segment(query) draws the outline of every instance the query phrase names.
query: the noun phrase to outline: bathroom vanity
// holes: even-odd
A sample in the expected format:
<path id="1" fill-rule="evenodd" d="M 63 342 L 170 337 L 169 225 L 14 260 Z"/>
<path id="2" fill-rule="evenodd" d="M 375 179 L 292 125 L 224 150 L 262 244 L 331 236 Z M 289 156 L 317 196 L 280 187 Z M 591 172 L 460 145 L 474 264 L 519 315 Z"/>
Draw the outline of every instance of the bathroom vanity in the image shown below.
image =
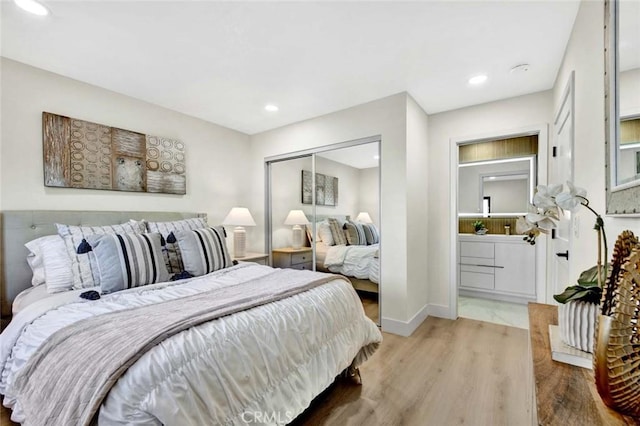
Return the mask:
<path id="1" fill-rule="evenodd" d="M 489 234 L 483 235 L 459 234 L 458 275 L 459 294 L 463 296 L 479 297 L 521 303 L 525 303 L 536 300 L 536 251 L 534 246 L 525 242 L 522 235 L 511 235 Z"/>

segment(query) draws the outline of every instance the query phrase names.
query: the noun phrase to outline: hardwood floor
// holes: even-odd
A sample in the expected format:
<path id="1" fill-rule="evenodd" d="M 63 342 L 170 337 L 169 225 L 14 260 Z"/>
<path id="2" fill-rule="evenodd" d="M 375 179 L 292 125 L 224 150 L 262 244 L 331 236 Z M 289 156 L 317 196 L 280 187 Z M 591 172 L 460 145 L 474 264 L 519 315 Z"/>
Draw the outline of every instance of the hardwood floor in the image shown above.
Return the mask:
<path id="1" fill-rule="evenodd" d="M 358 291 L 358 294 L 362 302 L 365 312 L 366 316 L 368 317 L 377 324 L 379 323 L 379 315 L 378 294 L 363 292 Z"/>
<path id="2" fill-rule="evenodd" d="M 430 317 L 408 338 L 385 333 L 381 348 L 361 368 L 363 386 L 357 386 L 339 380 L 316 399 L 308 410 L 294 421 L 293 425 L 444 425 L 465 424 L 477 426 L 488 425 L 520 425 L 531 424 L 530 404 L 532 387 L 529 376 L 527 330 L 465 319 L 454 321 Z M 8 410 L 3 407 L 0 414 L 1 425 L 10 425 Z"/>
<path id="3" fill-rule="evenodd" d="M 7 408 L 3 406 L 0 403 L 0 425 L 3 426 L 7 426 L 20 425 L 17 423 L 15 423 L 10 420 L 11 411 Z"/>
<path id="4" fill-rule="evenodd" d="M 340 380 L 317 398 L 308 410 L 295 420 L 294 425 L 463 425 L 531 425 L 531 383 L 529 378 L 527 331 L 521 329 L 464 319 L 454 321 L 429 317 L 409 338 L 384 333 L 383 346 L 361 368 L 363 386 L 355 386 Z"/>

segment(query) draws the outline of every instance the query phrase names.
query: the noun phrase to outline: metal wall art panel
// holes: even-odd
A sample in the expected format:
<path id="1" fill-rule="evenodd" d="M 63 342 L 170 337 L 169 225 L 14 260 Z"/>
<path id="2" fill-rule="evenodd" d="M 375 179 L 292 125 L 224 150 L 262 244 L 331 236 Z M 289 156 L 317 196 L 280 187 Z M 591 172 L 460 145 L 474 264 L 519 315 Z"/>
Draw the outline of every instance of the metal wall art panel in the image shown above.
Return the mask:
<path id="1" fill-rule="evenodd" d="M 43 111 L 44 186 L 157 193 L 186 194 L 186 176 L 185 147 L 182 141 L 148 135 L 54 114 Z"/>

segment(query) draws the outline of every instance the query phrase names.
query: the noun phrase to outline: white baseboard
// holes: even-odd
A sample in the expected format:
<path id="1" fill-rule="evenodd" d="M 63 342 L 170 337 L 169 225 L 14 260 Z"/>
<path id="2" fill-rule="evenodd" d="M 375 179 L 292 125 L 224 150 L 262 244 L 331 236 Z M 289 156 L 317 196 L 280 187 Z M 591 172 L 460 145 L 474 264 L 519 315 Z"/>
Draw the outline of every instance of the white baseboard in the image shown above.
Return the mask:
<path id="1" fill-rule="evenodd" d="M 431 316 L 448 319 L 456 319 L 454 318 L 450 318 L 450 310 L 449 306 L 445 305 L 433 304 L 429 304 L 428 307 L 428 312 L 430 316 Z"/>
<path id="2" fill-rule="evenodd" d="M 411 335 L 422 323 L 427 317 L 429 313 L 429 305 L 425 305 L 408 321 L 403 321 L 382 317 L 381 324 L 381 329 L 385 332 L 407 337 Z"/>

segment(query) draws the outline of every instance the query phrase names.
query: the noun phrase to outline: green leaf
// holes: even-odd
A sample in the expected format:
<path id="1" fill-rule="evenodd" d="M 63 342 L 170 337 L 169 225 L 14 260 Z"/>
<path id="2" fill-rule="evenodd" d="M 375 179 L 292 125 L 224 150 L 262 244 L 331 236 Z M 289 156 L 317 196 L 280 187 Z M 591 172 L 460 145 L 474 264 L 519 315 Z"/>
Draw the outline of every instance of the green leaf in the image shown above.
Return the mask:
<path id="1" fill-rule="evenodd" d="M 567 302 L 573 296 L 582 289 L 577 286 L 571 286 L 566 288 L 564 292 L 558 295 L 553 296 L 555 300 L 559 303 L 563 304 Z"/>
<path id="2" fill-rule="evenodd" d="M 563 304 L 573 301 L 582 301 L 599 304 L 602 290 L 599 286 L 570 286 L 563 293 L 553 296 L 556 301 Z"/>
<path id="3" fill-rule="evenodd" d="M 598 286 L 597 271 L 597 265 L 582 272 L 577 281 L 579 285 L 590 287 L 594 286 Z M 602 282 L 604 282 L 606 278 L 604 275 L 604 271 L 605 269 L 603 264 L 602 271 Z"/>

